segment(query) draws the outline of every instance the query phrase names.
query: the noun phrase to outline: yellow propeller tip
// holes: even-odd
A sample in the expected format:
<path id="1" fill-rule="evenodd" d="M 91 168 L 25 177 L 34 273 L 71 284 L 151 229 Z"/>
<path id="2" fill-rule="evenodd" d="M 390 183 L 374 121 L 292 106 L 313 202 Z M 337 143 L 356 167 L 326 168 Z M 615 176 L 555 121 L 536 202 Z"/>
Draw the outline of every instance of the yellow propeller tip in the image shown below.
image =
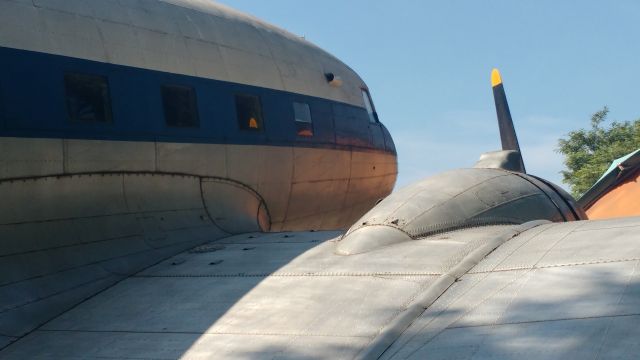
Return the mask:
<path id="1" fill-rule="evenodd" d="M 491 78 L 492 87 L 494 87 L 502 83 L 502 81 L 500 73 L 497 68 L 492 69 Z"/>

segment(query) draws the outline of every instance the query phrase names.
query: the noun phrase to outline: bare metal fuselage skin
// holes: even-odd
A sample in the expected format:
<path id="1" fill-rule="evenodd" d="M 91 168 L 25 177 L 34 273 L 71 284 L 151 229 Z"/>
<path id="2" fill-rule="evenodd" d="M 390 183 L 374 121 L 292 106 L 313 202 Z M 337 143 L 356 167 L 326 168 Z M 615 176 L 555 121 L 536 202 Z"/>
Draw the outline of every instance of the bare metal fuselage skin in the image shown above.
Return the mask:
<path id="1" fill-rule="evenodd" d="M 270 25 L 205 0 L 33 0 L 0 0 L 0 288 L 0 359 L 152 358 L 157 359 L 247 358 L 360 359 L 495 358 L 499 359 L 637 358 L 640 314 L 640 217 L 590 221 L 571 197 L 553 184 L 526 173 L 500 74 L 494 68 L 492 80 L 503 150 L 483 154 L 474 168 L 452 170 L 414 183 L 387 196 L 396 178 L 396 157 L 392 139 L 377 118 L 366 86 L 351 69 L 313 45 Z M 307 230 L 349 227 L 346 232 Z"/>
<path id="2" fill-rule="evenodd" d="M 37 3 L 0 0 L 0 155 L 0 257 L 0 334 L 16 339 L 89 296 L 139 270 L 190 247 L 234 233 L 310 229 L 346 228 L 392 190 L 398 172 L 394 145 L 388 131 L 366 111 L 366 86 L 356 73 L 334 57 L 292 34 L 211 2 L 182 0 L 130 2 L 86 1 L 41 1 Z M 103 94 L 109 101 L 109 121 L 84 121 L 70 118 L 71 100 L 68 76 L 92 76 L 103 80 Z M 196 100 L 197 126 L 170 126 L 162 92 L 165 85 L 191 89 Z M 242 129 L 236 96 L 249 96 L 258 100 L 262 122 L 260 129 Z M 310 108 L 311 134 L 298 132 L 293 103 L 304 103 Z M 341 77 L 341 86 L 330 85 L 326 73 Z"/>

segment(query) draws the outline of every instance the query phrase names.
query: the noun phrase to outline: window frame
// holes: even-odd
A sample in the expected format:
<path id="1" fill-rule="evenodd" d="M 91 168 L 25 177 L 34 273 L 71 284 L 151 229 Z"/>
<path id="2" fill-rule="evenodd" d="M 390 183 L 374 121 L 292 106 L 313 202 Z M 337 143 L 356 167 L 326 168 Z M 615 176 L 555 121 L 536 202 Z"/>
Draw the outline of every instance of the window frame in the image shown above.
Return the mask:
<path id="1" fill-rule="evenodd" d="M 114 124 L 113 103 L 111 93 L 111 87 L 109 81 L 109 77 L 106 75 L 93 73 L 70 71 L 66 71 L 63 75 L 64 97 L 67 118 L 69 122 L 76 124 Z M 93 78 L 94 80 L 99 79 L 101 80 L 101 87 L 103 87 L 103 92 L 101 95 L 104 120 L 84 120 L 77 116 L 72 116 L 72 109 L 70 103 L 70 93 L 69 88 L 71 85 L 69 81 L 73 78 L 72 77 L 88 79 Z"/>
<path id="2" fill-rule="evenodd" d="M 361 90 L 363 98 L 365 102 L 365 109 L 367 112 L 369 119 L 369 123 L 374 124 L 378 124 L 380 123 L 377 112 L 370 93 L 368 89 L 362 86 Z M 372 108 L 370 113 L 368 107 Z"/>
<path id="3" fill-rule="evenodd" d="M 164 124 L 166 127 L 178 129 L 195 129 L 200 128 L 200 116 L 199 112 L 197 92 L 194 86 L 176 83 L 164 83 L 160 85 L 160 92 L 161 104 L 164 120 Z M 179 89 L 188 91 L 190 95 L 190 99 L 189 104 L 190 110 L 193 115 L 193 122 L 185 123 L 178 122 L 176 123 L 169 123 L 166 98 L 165 99 L 166 91 L 170 89 Z"/>
<path id="4" fill-rule="evenodd" d="M 309 138 L 313 137 L 315 132 L 314 125 L 313 116 L 311 110 L 311 106 L 308 102 L 300 100 L 293 100 L 292 103 L 294 122 L 296 129 L 296 136 L 305 138 Z M 296 108 L 296 104 L 305 106 L 308 114 L 309 121 L 299 120 L 298 119 Z M 302 133 L 306 130 L 308 134 Z"/>
<path id="5" fill-rule="evenodd" d="M 266 128 L 265 124 L 265 120 L 264 113 L 261 96 L 249 93 L 234 93 L 234 105 L 236 117 L 236 123 L 239 130 L 243 132 L 264 133 Z M 257 128 L 253 128 L 249 125 L 251 124 L 243 125 L 245 120 L 240 118 L 240 113 L 238 108 L 239 104 L 238 99 L 241 98 L 251 98 L 256 100 L 254 104 L 257 104 Z"/>

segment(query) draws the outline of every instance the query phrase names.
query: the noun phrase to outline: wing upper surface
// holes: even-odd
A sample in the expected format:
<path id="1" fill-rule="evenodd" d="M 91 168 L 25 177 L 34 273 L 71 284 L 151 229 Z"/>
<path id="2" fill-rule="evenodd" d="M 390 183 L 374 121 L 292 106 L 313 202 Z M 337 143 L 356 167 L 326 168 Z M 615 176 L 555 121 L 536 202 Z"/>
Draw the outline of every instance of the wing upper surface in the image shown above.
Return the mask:
<path id="1" fill-rule="evenodd" d="M 1 355 L 5 358 L 49 357 L 54 358 L 200 358 L 353 358 L 377 338 L 380 332 L 397 318 L 427 290 L 469 254 L 490 242 L 496 234 L 513 231 L 514 226 L 492 226 L 465 232 L 455 232 L 387 247 L 366 254 L 343 256 L 334 254 L 337 232 L 311 232 L 268 234 L 250 234 L 228 238 L 201 246 L 158 264 L 127 279 L 85 302 L 8 347 Z"/>
<path id="2" fill-rule="evenodd" d="M 543 225 L 510 240 L 496 250 L 454 284 L 416 320 L 384 354 L 383 359 L 474 359 L 497 358 L 557 359 L 576 358 L 636 358 L 640 350 L 640 328 L 636 325 L 640 319 L 640 217 L 601 221 L 588 221 Z"/>
<path id="3" fill-rule="evenodd" d="M 334 253 L 339 232 L 308 232 L 240 235 L 200 246 L 147 269 L 88 300 L 5 349 L 2 358 L 278 358 L 351 358 L 360 357 L 405 358 L 470 358 L 538 356 L 542 358 L 593 355 L 629 357 L 639 351 L 640 331 L 633 326 L 640 318 L 640 218 L 626 219 L 564 223 L 537 223 L 526 226 L 489 226 L 456 231 L 388 246 L 364 254 L 341 256 Z"/>

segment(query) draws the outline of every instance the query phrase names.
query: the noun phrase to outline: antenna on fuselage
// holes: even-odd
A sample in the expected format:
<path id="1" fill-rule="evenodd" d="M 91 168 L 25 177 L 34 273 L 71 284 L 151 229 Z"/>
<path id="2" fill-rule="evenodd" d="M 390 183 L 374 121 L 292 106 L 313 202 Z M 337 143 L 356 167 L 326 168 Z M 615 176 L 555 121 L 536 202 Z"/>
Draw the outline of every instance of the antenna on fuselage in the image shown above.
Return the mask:
<path id="1" fill-rule="evenodd" d="M 515 170 L 526 174 L 526 172 L 521 151 L 513 123 L 500 73 L 499 73 L 498 69 L 493 68 L 491 75 L 491 79 L 499 128 L 503 151 L 517 151 L 519 158 L 520 168 Z"/>

